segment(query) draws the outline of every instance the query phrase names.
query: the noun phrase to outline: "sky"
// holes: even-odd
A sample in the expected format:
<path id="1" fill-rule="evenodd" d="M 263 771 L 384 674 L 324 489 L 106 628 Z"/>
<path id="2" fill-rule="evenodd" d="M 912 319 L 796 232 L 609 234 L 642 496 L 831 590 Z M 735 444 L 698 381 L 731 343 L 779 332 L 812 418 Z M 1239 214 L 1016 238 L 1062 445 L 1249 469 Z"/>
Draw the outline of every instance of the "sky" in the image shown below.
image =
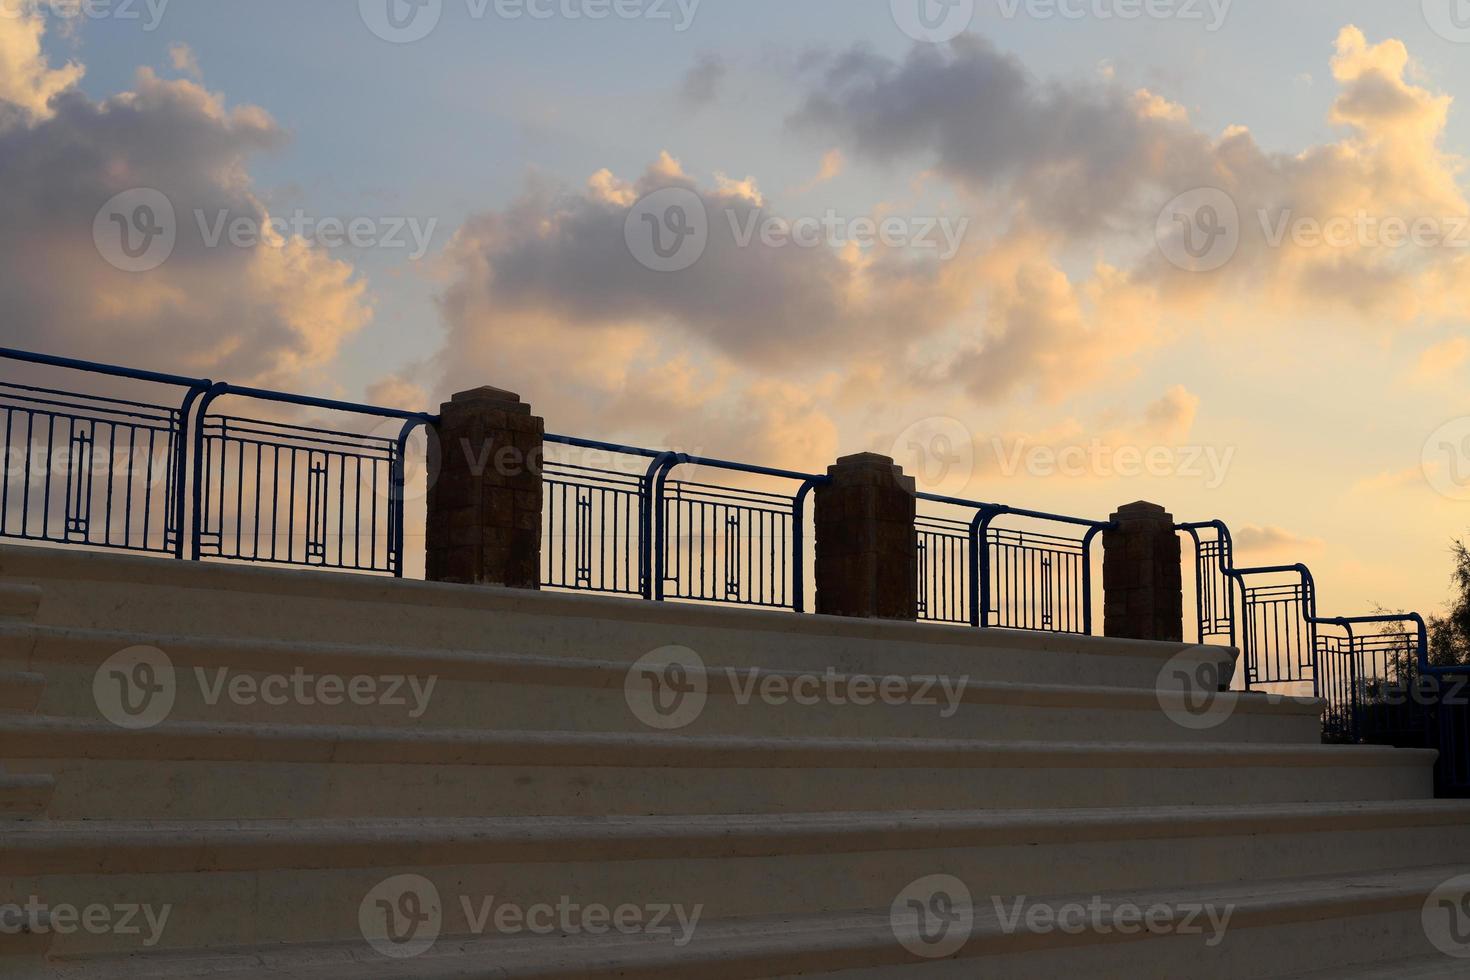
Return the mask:
<path id="1" fill-rule="evenodd" d="M 1441 606 L 1448 594 L 1449 541 L 1470 528 L 1470 217 L 1464 161 L 1470 142 L 1470 14 L 1458 0 L 799 0 L 90 0 L 0 0 L 0 298 L 6 345 L 413 409 L 433 409 L 452 392 L 489 383 L 521 393 L 556 432 L 815 471 L 850 451 L 891 453 L 931 491 L 1096 518 L 1136 498 L 1159 501 L 1182 520 L 1226 519 L 1247 561 L 1310 563 L 1325 615 Z M 122 231 L 148 247 L 122 251 Z"/>

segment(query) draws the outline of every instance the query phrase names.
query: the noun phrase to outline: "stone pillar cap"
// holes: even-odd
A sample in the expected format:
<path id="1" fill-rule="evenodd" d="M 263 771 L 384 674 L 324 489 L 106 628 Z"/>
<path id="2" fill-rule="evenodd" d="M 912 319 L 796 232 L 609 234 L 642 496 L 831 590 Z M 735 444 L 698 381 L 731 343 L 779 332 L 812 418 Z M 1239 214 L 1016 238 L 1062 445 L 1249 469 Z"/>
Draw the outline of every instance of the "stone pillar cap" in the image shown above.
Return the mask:
<path id="1" fill-rule="evenodd" d="M 841 457 L 837 460 L 836 465 L 842 466 L 855 465 L 889 467 L 896 465 L 893 458 L 876 453 L 864 452 Z"/>
<path id="2" fill-rule="evenodd" d="M 1163 506 L 1145 501 L 1138 501 L 1120 507 L 1112 516 L 1111 520 L 1152 520 L 1173 522 L 1173 517 Z"/>
<path id="3" fill-rule="evenodd" d="M 521 399 L 519 394 L 491 386 L 483 386 L 478 388 L 455 393 L 452 397 L 452 402 L 459 404 L 478 401 L 494 401 L 520 403 Z"/>

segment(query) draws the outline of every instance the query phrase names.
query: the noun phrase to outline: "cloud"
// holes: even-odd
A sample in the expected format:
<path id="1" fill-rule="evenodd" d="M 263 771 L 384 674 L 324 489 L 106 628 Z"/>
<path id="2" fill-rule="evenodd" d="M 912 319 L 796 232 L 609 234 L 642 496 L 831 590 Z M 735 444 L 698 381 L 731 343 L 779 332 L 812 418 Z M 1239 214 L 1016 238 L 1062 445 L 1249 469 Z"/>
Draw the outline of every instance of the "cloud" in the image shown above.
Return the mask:
<path id="1" fill-rule="evenodd" d="M 84 67 L 73 62 L 61 68 L 51 68 L 41 47 L 46 27 L 45 17 L 38 5 L 21 0 L 9 0 L 6 11 L 0 12 L 0 104 L 6 104 L 31 117 L 45 117 L 52 97 L 73 87 L 84 75 Z"/>
<path id="2" fill-rule="evenodd" d="M 940 327 L 968 302 L 969 289 L 936 254 L 910 255 L 891 248 L 864 255 L 857 248 L 797 247 L 774 248 L 741 242 L 741 230 L 771 214 L 753 180 L 718 177 L 713 187 L 699 185 L 666 153 L 632 184 L 602 171 L 579 193 L 535 187 L 506 210 L 471 216 L 449 249 L 454 280 L 442 303 L 453 329 L 488 328 L 487 318 L 515 316 L 546 317 L 574 330 L 656 331 L 684 345 L 749 366 L 776 371 L 809 363 L 840 348 L 847 355 L 891 350 Z M 698 196 L 708 217 L 710 243 L 694 266 L 676 274 L 653 271 L 636 262 L 624 236 L 631 205 L 645 195 L 666 187 L 686 188 Z"/>
<path id="3" fill-rule="evenodd" d="M 829 421 L 880 433 L 893 406 L 945 400 L 956 418 L 1035 401 L 1061 407 L 1096 391 L 1125 389 L 1178 334 L 1216 321 L 1248 329 L 1297 329 L 1309 319 L 1340 319 L 1378 331 L 1416 320 L 1462 316 L 1470 301 L 1470 262 L 1448 249 L 1323 248 L 1272 239 L 1268 218 L 1470 213 L 1457 188 L 1461 162 L 1442 147 L 1450 100 L 1421 81 L 1399 41 L 1372 42 L 1351 26 L 1337 36 L 1331 69 L 1338 90 L 1328 118 L 1341 134 L 1330 141 L 1277 153 L 1265 151 L 1243 125 L 1207 133 L 1169 96 L 1094 75 L 1077 83 L 1037 78 L 1017 59 L 970 35 L 947 46 L 919 45 L 898 61 L 861 49 L 807 58 L 802 99 L 787 124 L 826 148 L 818 183 L 854 161 L 902 171 L 914 200 L 874 206 L 885 214 L 962 213 L 973 229 L 949 263 L 892 250 L 739 248 L 724 221 L 790 213 L 790 203 L 769 199 L 753 177 L 696 179 L 666 152 L 636 179 L 599 171 L 580 189 L 535 182 L 510 206 L 472 216 L 449 251 L 442 307 L 452 340 L 441 365 L 453 385 L 517 377 L 592 430 L 673 432 L 750 406 L 759 380 L 830 392 Z M 710 248 L 694 268 L 675 274 L 649 272 L 630 259 L 623 224 L 642 195 L 670 185 L 694 192 L 713 221 Z M 1170 264 L 1154 237 L 1163 204 L 1188 190 L 1220 187 L 1239 205 L 1241 241 L 1234 258 L 1213 275 L 1192 273 Z M 1130 422 L 1077 427 L 1126 444 L 1174 445 L 1190 432 L 1199 400 L 1176 387 Z"/>
<path id="4" fill-rule="evenodd" d="M 1426 462 L 1425 464 L 1411 467 L 1398 471 L 1383 471 L 1373 476 L 1358 480 L 1351 489 L 1356 493 L 1377 493 L 1413 487 L 1422 488 L 1426 485 L 1426 472 L 1439 468 L 1440 462 Z"/>
<path id="5" fill-rule="evenodd" d="M 410 371 L 387 376 L 369 385 L 366 392 L 368 404 L 410 411 L 437 412 L 437 406 L 430 404 L 431 398 L 427 390 L 409 375 Z"/>
<path id="6" fill-rule="evenodd" d="M 1303 552 L 1320 550 L 1325 544 L 1322 540 L 1303 536 L 1276 526 L 1244 525 L 1233 529 L 1233 541 L 1237 551 L 1250 553 L 1255 555 L 1288 558 Z"/>
<path id="7" fill-rule="evenodd" d="M 824 154 L 817 174 L 809 181 L 793 190 L 795 194 L 803 194 L 835 179 L 843 173 L 846 167 L 846 159 L 840 149 L 834 148 L 829 150 Z"/>
<path id="8" fill-rule="evenodd" d="M 1470 357 L 1470 338 L 1458 336 L 1449 338 L 1431 346 L 1422 352 L 1411 375 L 1411 379 L 1423 383 L 1431 383 L 1444 381 L 1461 369 Z"/>
<path id="9" fill-rule="evenodd" d="M 964 35 L 948 46 L 919 45 L 900 63 L 858 48 L 831 58 L 790 123 L 795 129 L 839 137 L 854 153 L 891 165 L 917 159 L 977 194 L 1005 192 L 1032 219 L 1077 233 L 1101 230 L 1164 168 L 1210 173 L 1210 141 L 1187 126 L 1180 110 L 1154 95 L 1127 90 L 1108 80 L 1071 84 L 1037 80 L 1016 57 L 1003 54 L 979 35 Z"/>
<path id="10" fill-rule="evenodd" d="M 1144 431 L 1160 439 L 1177 441 L 1187 438 L 1193 428 L 1201 399 L 1182 385 L 1175 385 L 1166 391 L 1162 397 L 1148 406 L 1144 413 Z"/>
<path id="11" fill-rule="evenodd" d="M 1232 451 L 1206 447 L 1210 455 L 1178 454 L 1191 436 L 1201 399 L 1182 385 L 1175 385 L 1140 410 L 1125 414 L 1109 413 L 1089 422 L 1071 416 L 1049 427 L 1026 431 L 1012 431 L 975 440 L 976 472 L 985 479 L 1025 476 L 1023 462 L 1041 452 L 1052 466 L 1058 458 L 1074 457 L 1088 460 L 1083 472 L 1067 472 L 1068 478 L 1113 481 L 1130 474 L 1122 473 L 1116 454 L 1121 450 L 1135 454 L 1141 462 L 1149 453 L 1171 452 L 1173 463 L 1179 464 L 1169 475 L 1218 484 L 1234 455 Z"/>
<path id="12" fill-rule="evenodd" d="M 940 377 L 965 389 L 978 403 L 995 403 L 1029 388 L 1047 402 L 1058 403 L 1106 381 L 1126 377 L 1139 352 L 1157 342 L 1158 318 L 1149 290 L 1139 290 L 1124 272 L 1099 264 L 1091 279 L 1076 283 L 1054 263 L 1054 238 L 1034 232 L 1012 234 L 975 261 L 973 273 L 986 292 L 985 324 L 980 342 L 967 345 L 945 359 Z"/>
<path id="13" fill-rule="evenodd" d="M 257 383 L 278 382 L 329 362 L 343 339 L 366 323 L 372 313 L 366 285 L 351 266 L 296 238 L 247 247 L 208 243 L 198 221 L 214 224 L 220 214 L 264 227 L 270 215 L 255 193 L 247 167 L 250 157 L 284 146 L 286 135 L 265 111 L 251 106 L 229 107 L 224 98 L 189 80 L 167 80 L 141 68 L 131 89 L 96 102 L 73 87 L 53 91 L 43 113 L 33 111 L 37 102 L 8 104 L 27 111 L 0 117 L 0 184 L 7 188 L 0 207 L 0 263 L 7 271 L 0 284 L 8 344 L 51 352 Z M 166 262 L 150 271 L 128 273 L 110 264 L 93 232 L 101 209 L 117 195 L 142 187 L 161 192 L 172 209 L 178 242 Z M 16 36 L 31 38 L 35 21 L 0 19 L 0 50 L 14 50 Z M 99 234 L 113 231 L 102 214 Z"/>
<path id="14" fill-rule="evenodd" d="M 719 54 L 706 52 L 699 55 L 695 63 L 685 74 L 680 90 L 680 99 L 688 108 L 697 109 L 716 101 L 723 82 L 729 71 L 729 66 Z"/>
<path id="15" fill-rule="evenodd" d="M 174 70 L 188 75 L 198 80 L 202 80 L 203 72 L 196 55 L 192 48 L 187 43 L 175 43 L 169 47 L 170 62 Z"/>
<path id="16" fill-rule="evenodd" d="M 966 193 L 995 205 L 1013 226 L 1053 235 L 1056 254 L 1107 247 L 1119 255 L 1113 262 L 1136 287 L 1153 291 L 1167 314 L 1260 317 L 1262 307 L 1288 318 L 1340 315 L 1377 330 L 1417 321 L 1460 320 L 1470 298 L 1470 262 L 1460 249 L 1438 247 L 1395 248 L 1369 235 L 1328 246 L 1293 233 L 1300 218 L 1318 225 L 1352 225 L 1360 214 L 1374 220 L 1456 219 L 1470 213 L 1458 184 L 1464 163 L 1442 146 L 1451 98 L 1410 80 L 1417 73 L 1404 43 L 1394 39 L 1371 44 L 1360 29 L 1350 26 L 1339 32 L 1331 65 L 1338 92 L 1327 121 L 1343 130 L 1340 139 L 1280 153 L 1266 152 L 1244 126 L 1230 126 L 1217 135 L 1196 128 L 1183 108 L 1148 90 L 1128 90 L 1108 79 L 1077 84 L 1037 79 L 1019 60 L 970 35 L 947 46 L 921 45 L 899 62 L 859 49 L 819 60 L 801 106 L 789 125 L 879 164 L 927 167 Z M 1225 267 L 1209 275 L 1171 266 L 1154 241 L 1156 220 L 1167 201 L 1204 187 L 1225 191 L 1238 207 L 1240 245 Z"/>

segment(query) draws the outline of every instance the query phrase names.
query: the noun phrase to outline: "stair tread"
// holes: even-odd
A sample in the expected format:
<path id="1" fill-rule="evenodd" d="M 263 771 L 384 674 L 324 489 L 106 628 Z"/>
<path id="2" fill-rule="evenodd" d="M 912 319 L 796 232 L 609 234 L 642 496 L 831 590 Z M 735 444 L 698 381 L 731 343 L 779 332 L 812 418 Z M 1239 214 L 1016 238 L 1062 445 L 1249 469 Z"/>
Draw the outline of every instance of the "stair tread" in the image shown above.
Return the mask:
<path id="1" fill-rule="evenodd" d="M 1454 958 L 1442 955 L 1387 961 L 1379 963 L 1294 974 L 1280 980 L 1461 980 L 1470 975 L 1470 960 Z"/>
<path id="2" fill-rule="evenodd" d="M 23 712 L 28 714 L 34 711 L 40 700 L 46 686 L 46 678 L 41 673 L 8 669 L 0 669 L 0 712 L 9 711 Z"/>
<path id="3" fill-rule="evenodd" d="M 493 650 L 269 639 L 240 639 L 212 636 L 0 623 L 0 650 L 9 642 L 33 651 L 37 643 L 68 646 L 72 655 L 90 647 L 110 653 L 133 646 L 145 645 L 234 666 L 253 665 L 264 671 L 277 662 L 298 666 L 303 657 L 356 661 L 353 670 L 362 670 L 362 661 L 376 662 L 378 669 L 432 674 L 443 679 L 489 682 L 495 681 L 622 690 L 630 662 L 578 657 L 549 657 Z M 967 679 L 962 701 L 967 704 L 1014 704 L 1063 707 L 1092 706 L 1131 710 L 1159 711 L 1161 697 L 1181 702 L 1184 695 L 1142 687 L 1112 687 Z M 1326 704 L 1322 699 L 1274 694 L 1230 692 L 1219 695 L 1236 712 L 1254 714 L 1318 715 Z M 726 693 L 732 689 L 724 664 L 707 664 L 711 693 Z M 761 668 L 760 675 L 792 679 L 809 675 L 811 671 Z M 844 671 L 834 671 L 832 676 L 843 681 L 859 675 Z M 33 652 L 29 654 L 43 660 L 46 654 Z M 730 668 L 744 674 L 749 667 Z"/>
<path id="4" fill-rule="evenodd" d="M 1191 768 L 1206 767 L 1431 765 L 1437 754 L 1431 749 L 1403 749 L 1381 746 L 1247 743 L 1099 742 L 785 736 L 686 735 L 681 733 L 567 732 L 384 728 L 360 725 L 266 725 L 246 723 L 167 722 L 143 731 L 125 731 L 105 721 L 44 717 L 0 717 L 0 758 L 162 758 L 209 760 L 385 763 L 408 761 L 438 764 L 546 765 L 665 767 L 773 768 L 822 764 L 842 768 L 874 768 L 922 763 L 932 767 L 1105 767 Z"/>
<path id="5" fill-rule="evenodd" d="M 641 816 L 173 821 L 58 821 L 19 826 L 0 837 L 0 867 L 112 873 L 235 868 L 298 868 L 365 867 L 404 862 L 406 849 L 417 863 L 555 862 L 615 858 L 734 857 L 1103 841 L 1172 839 L 1462 825 L 1470 821 L 1470 801 L 1427 800 L 1411 802 L 1138 807 L 1078 809 Z"/>
<path id="6" fill-rule="evenodd" d="M 666 936 L 640 935 L 443 938 L 419 958 L 393 961 L 378 955 L 364 941 L 153 954 L 145 958 L 106 956 L 55 961 L 48 975 L 69 980 L 145 977 L 206 977 L 229 980 L 268 976 L 306 980 L 356 980 L 368 971 L 418 980 L 523 977 L 675 976 L 675 971 L 717 968 L 719 977 L 760 977 L 772 968 L 813 973 L 864 966 L 917 965 L 921 961 L 905 953 L 896 941 L 888 908 L 700 922 L 689 945 L 677 949 Z M 1120 890 L 1102 894 L 1035 897 L 1029 903 L 1053 907 L 1099 900 L 1111 906 L 1166 907 L 1177 917 L 1200 905 L 1232 906 L 1229 927 L 1242 929 L 1397 911 L 1415 913 L 1426 897 L 1448 877 L 1469 872 L 1470 868 L 1434 867 L 1201 887 Z M 1065 945 L 1086 946 L 1120 939 L 1116 936 L 1056 932 L 1043 936 L 1009 928 L 991 900 L 975 895 L 970 939 L 955 958 L 981 957 Z M 1390 974 L 1336 972 L 1319 976 L 1351 976 L 1366 980 Z M 1463 976 L 1459 973 L 1394 974 L 1398 976 Z M 1138 934 L 1127 939 L 1144 943 L 1152 937 Z"/>
<path id="7" fill-rule="evenodd" d="M 0 564 L 11 578 L 143 582 L 150 588 L 175 588 L 267 598 L 278 595 L 371 604 L 376 610 L 405 605 L 419 609 L 441 607 L 586 620 L 629 620 L 678 626 L 692 623 L 699 626 L 821 636 L 833 639 L 899 639 L 911 644 L 1149 658 L 1164 662 L 1190 644 L 1111 638 L 1073 634 L 836 617 L 725 605 L 647 601 L 639 598 L 552 590 L 533 591 L 367 576 L 335 571 L 300 568 L 285 569 L 237 564 L 166 561 L 151 557 L 95 552 L 79 563 L 77 553 L 63 549 L 0 544 Z"/>

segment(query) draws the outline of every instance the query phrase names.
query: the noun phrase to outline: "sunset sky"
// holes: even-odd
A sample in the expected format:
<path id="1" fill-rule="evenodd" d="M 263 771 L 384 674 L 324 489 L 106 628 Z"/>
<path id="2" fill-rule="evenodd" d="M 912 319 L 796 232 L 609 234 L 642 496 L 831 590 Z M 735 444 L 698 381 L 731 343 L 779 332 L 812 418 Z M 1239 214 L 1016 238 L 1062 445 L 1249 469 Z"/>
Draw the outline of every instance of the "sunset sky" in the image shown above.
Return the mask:
<path id="1" fill-rule="evenodd" d="M 1470 528 L 1470 104 L 1470 16 L 1459 29 L 1453 2 L 1360 0 L 977 0 L 966 30 L 943 42 L 918 39 L 900 0 L 617 0 L 625 16 L 586 17 L 613 0 L 430 0 L 422 39 L 391 41 L 384 0 L 111 0 L 82 17 L 64 3 L 0 0 L 0 296 L 6 345 L 415 409 L 435 408 L 452 391 L 487 383 L 521 392 L 554 431 L 816 471 L 845 452 L 886 451 L 945 493 L 1098 518 L 1140 497 L 1167 505 L 1181 520 L 1227 519 L 1251 562 L 1307 561 L 1317 572 L 1323 614 L 1365 614 L 1377 605 L 1435 610 L 1448 594 L 1448 541 Z M 177 212 L 177 242 L 166 262 L 145 271 L 120 270 L 96 243 L 99 208 L 137 187 L 161 191 Z M 645 194 L 674 187 L 692 193 L 707 213 L 709 246 L 689 268 L 663 272 L 640 265 L 628 244 Z M 889 243 L 738 241 L 763 218 L 825 219 L 890 220 L 908 239 Z M 307 220 L 284 241 L 210 242 L 219 218 Z M 311 239 L 321 219 L 364 220 L 384 240 L 335 245 Z M 1189 261 L 1181 235 L 1206 235 L 1216 216 L 1230 247 Z"/>

